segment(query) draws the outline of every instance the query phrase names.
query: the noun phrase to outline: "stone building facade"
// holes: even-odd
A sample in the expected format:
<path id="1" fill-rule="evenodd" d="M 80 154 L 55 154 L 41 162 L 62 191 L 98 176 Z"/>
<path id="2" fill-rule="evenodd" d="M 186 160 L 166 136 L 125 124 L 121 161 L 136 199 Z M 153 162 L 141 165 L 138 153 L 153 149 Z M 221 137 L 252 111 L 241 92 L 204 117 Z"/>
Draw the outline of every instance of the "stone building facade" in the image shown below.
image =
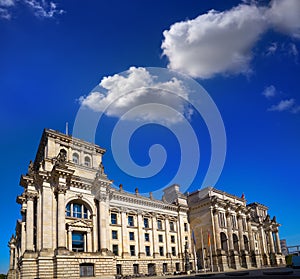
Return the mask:
<path id="1" fill-rule="evenodd" d="M 177 184 L 166 189 L 162 200 L 156 200 L 152 196 L 146 197 L 139 194 L 137 188 L 135 193 L 131 194 L 124 191 L 122 185 L 118 190 L 111 186 L 112 182 L 105 173 L 101 158 L 106 151 L 98 146 L 52 130 L 44 130 L 34 162 L 30 162 L 27 174 L 21 176 L 20 184 L 24 189 L 23 193 L 17 197 L 17 201 L 21 206 L 21 213 L 22 219 L 17 221 L 15 233 L 9 241 L 10 253 L 10 267 L 7 278 L 81 278 L 85 277 L 104 278 L 113 278 L 118 274 L 122 275 L 145 274 L 163 274 L 184 271 L 190 263 L 193 269 L 193 259 L 189 249 L 191 240 L 188 218 L 187 198 L 180 193 Z"/>
<path id="2" fill-rule="evenodd" d="M 246 205 L 246 201 L 244 197 L 238 197 L 221 191 L 214 188 L 208 187 L 190 194 L 188 197 L 190 224 L 192 230 L 198 262 L 198 266 L 206 268 L 211 268 L 215 271 L 225 271 L 235 269 L 249 268 L 267 266 L 276 266 L 284 264 L 284 257 L 281 251 L 278 227 L 281 225 L 276 222 L 276 218 L 271 219 L 268 213 L 268 207 L 258 203 L 253 203 Z"/>
<path id="3" fill-rule="evenodd" d="M 162 200 L 156 200 L 150 192 L 148 197 L 139 194 L 138 189 L 133 194 L 124 191 L 122 185 L 116 189 L 105 173 L 102 160 L 105 150 L 98 146 L 46 128 L 43 133 L 35 159 L 29 165 L 27 174 L 21 176 L 20 184 L 24 189 L 23 193 L 16 198 L 21 207 L 21 219 L 17 221 L 15 234 L 9 240 L 10 256 L 9 279 L 22 278 L 30 279 L 39 278 L 82 278 L 86 277 L 103 278 L 113 278 L 117 275 L 158 275 L 213 267 L 213 271 L 219 271 L 255 267 L 281 265 L 284 259 L 281 252 L 276 218 L 270 219 L 267 207 L 258 203 L 246 204 L 246 200 L 212 188 L 206 188 L 187 195 L 180 193 L 178 184 L 165 188 Z"/>

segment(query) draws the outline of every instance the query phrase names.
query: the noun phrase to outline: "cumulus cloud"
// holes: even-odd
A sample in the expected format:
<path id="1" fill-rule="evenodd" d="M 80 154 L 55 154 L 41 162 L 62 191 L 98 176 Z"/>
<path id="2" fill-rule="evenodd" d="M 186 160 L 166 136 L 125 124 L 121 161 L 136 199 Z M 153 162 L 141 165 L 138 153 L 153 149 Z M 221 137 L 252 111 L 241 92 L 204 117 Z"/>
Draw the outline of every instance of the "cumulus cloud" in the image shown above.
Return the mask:
<path id="1" fill-rule="evenodd" d="M 300 4 L 299 0 L 274 0 L 271 2 L 271 6 L 266 12 L 267 18 L 273 28 L 278 31 L 296 38 L 300 39 Z"/>
<path id="2" fill-rule="evenodd" d="M 271 111 L 276 111 L 280 112 L 285 111 L 289 111 L 293 110 L 293 109 L 295 105 L 295 100 L 293 99 L 288 99 L 286 100 L 282 100 L 276 105 L 271 106 L 268 110 Z"/>
<path id="3" fill-rule="evenodd" d="M 109 116 L 120 117 L 133 108 L 138 108 L 139 105 L 155 103 L 173 107 L 178 113 L 176 117 L 166 119 L 163 110 L 159 111 L 148 111 L 136 110 L 136 114 L 130 114 L 133 120 L 145 120 L 152 121 L 165 119 L 165 122 L 171 123 L 175 123 L 182 120 L 182 114 L 186 117 L 190 117 L 191 113 L 190 109 L 181 98 L 175 96 L 180 96 L 184 98 L 188 98 L 188 94 L 181 81 L 175 78 L 164 82 L 159 82 L 156 76 L 151 75 L 145 68 L 139 67 L 140 68 L 132 67 L 128 71 L 126 75 L 122 75 L 116 74 L 112 76 L 104 77 L 101 81 L 96 91 L 92 92 L 86 97 L 83 96 L 79 99 L 82 105 L 88 107 L 94 111 L 104 113 Z"/>
<path id="4" fill-rule="evenodd" d="M 186 73 L 194 77 L 205 78 L 210 78 L 217 74 L 235 74 L 239 73 L 248 74 L 251 70 L 250 63 L 253 57 L 252 49 L 262 35 L 268 30 L 272 28 L 295 38 L 299 38 L 300 18 L 299 10 L 300 8 L 300 1 L 296 0 L 272 0 L 269 6 L 259 6 L 255 1 L 251 1 L 250 4 L 241 4 L 229 10 L 223 12 L 219 12 L 212 10 L 193 19 L 175 23 L 169 29 L 163 32 L 164 38 L 161 46 L 164 54 L 169 58 L 169 68 Z M 270 53 L 277 51 L 276 50 L 278 46 L 274 45 L 269 49 Z"/>
<path id="5" fill-rule="evenodd" d="M 271 86 L 267 86 L 262 93 L 266 98 L 271 98 L 275 96 L 277 92 L 276 89 L 277 88 L 273 85 L 269 85 Z"/>

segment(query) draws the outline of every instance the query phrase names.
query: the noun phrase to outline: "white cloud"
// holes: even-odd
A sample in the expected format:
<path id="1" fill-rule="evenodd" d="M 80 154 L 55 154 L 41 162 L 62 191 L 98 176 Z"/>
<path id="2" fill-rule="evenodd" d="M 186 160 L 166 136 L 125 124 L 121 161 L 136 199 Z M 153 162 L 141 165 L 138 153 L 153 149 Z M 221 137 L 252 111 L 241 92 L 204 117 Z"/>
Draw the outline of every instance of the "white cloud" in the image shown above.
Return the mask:
<path id="1" fill-rule="evenodd" d="M 52 18 L 56 16 L 56 15 L 60 15 L 64 13 L 64 10 L 58 8 L 56 3 L 49 1 L 51 2 L 49 2 L 45 0 L 0 0 L 0 18 L 7 19 L 11 19 L 12 14 L 11 7 L 15 6 L 15 9 L 17 9 L 19 3 L 23 3 L 29 7 L 33 12 L 33 13 L 36 17 L 43 18 Z"/>
<path id="2" fill-rule="evenodd" d="M 61 9 L 58 9 L 56 4 L 53 2 L 48 2 L 44 0 L 39 1 L 37 0 L 25 0 L 25 3 L 33 10 L 34 14 L 36 17 L 45 18 L 51 18 L 57 15 L 63 14 L 65 12 Z"/>
<path id="3" fill-rule="evenodd" d="M 267 49 L 266 54 L 267 56 L 275 54 L 275 52 L 276 52 L 278 48 L 278 43 L 276 42 L 272 42 L 274 43 L 271 43 L 269 47 Z"/>
<path id="4" fill-rule="evenodd" d="M 296 0 L 273 0 L 269 6 L 260 6 L 254 1 L 250 1 L 250 4 L 241 4 L 229 10 L 223 12 L 219 12 L 212 10 L 193 19 L 175 23 L 169 29 L 163 32 L 164 38 L 161 46 L 164 54 L 169 58 L 169 68 L 186 73 L 194 77 L 205 78 L 210 78 L 217 74 L 248 74 L 251 70 L 250 63 L 253 57 L 252 49 L 260 38 L 263 33 L 272 28 L 295 38 L 300 38 L 300 1 Z M 270 54 L 274 53 L 277 49 L 277 45 L 272 45 L 269 49 Z"/>
<path id="5" fill-rule="evenodd" d="M 9 20 L 10 18 L 11 20 L 11 11 L 10 13 L 9 8 L 15 5 L 15 4 L 14 0 L 0 0 L 0 18 Z"/>
<path id="6" fill-rule="evenodd" d="M 273 85 L 269 85 L 271 86 L 266 87 L 262 93 L 266 98 L 270 98 L 275 96 L 277 94 L 276 87 Z"/>
<path id="7" fill-rule="evenodd" d="M 298 57 L 298 52 L 299 54 L 297 47 L 294 43 L 290 43 L 289 46 L 289 54 L 295 57 Z"/>
<path id="8" fill-rule="evenodd" d="M 0 18 L 9 20 L 11 18 L 11 14 L 10 13 L 6 8 L 1 8 L 0 6 Z"/>
<path id="9" fill-rule="evenodd" d="M 173 98 L 168 92 L 175 92 L 177 96 L 188 98 L 188 94 L 182 84 L 178 79 L 174 78 L 166 82 L 159 82 L 156 77 L 151 75 L 145 68 L 139 67 L 140 68 L 132 67 L 128 70 L 127 76 L 117 74 L 112 76 L 104 77 L 101 81 L 99 85 L 104 90 L 91 92 L 88 96 L 84 97 L 85 96 L 80 97 L 81 104 L 97 112 L 102 112 L 109 116 L 121 117 L 126 112 L 132 108 L 137 108 L 139 105 L 146 104 L 156 103 L 172 107 L 179 113 L 177 117 L 166 119 L 163 110 L 159 111 L 146 111 L 136 110 L 136 114 L 131 114 L 132 119 L 136 120 L 140 119 L 145 120 L 152 121 L 165 119 L 165 122 L 171 123 L 175 123 L 182 120 L 182 115 L 184 115 L 188 118 L 191 114 L 191 110 L 182 99 L 177 97 Z"/>
<path id="10" fill-rule="evenodd" d="M 0 0 L 0 6 L 5 7 L 9 7 L 14 5 L 14 3 L 15 5 L 14 0 Z"/>
<path id="11" fill-rule="evenodd" d="M 293 99 L 289 99 L 285 100 L 282 100 L 276 105 L 271 106 L 268 110 L 271 111 L 276 111 L 280 112 L 284 111 L 288 111 L 292 110 L 295 105 L 295 100 Z"/>
<path id="12" fill-rule="evenodd" d="M 267 11 L 267 17 L 272 27 L 276 30 L 294 37 L 300 39 L 300 0 L 274 0 L 271 3 L 271 7 Z"/>

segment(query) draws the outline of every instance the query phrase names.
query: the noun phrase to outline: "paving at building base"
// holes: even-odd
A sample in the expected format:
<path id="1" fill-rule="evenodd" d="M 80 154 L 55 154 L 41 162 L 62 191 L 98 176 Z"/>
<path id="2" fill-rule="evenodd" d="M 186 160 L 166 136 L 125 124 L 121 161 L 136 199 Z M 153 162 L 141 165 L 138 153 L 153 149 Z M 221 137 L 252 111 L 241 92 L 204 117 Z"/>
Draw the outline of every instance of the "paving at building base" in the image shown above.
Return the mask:
<path id="1" fill-rule="evenodd" d="M 291 278 L 300 278 L 300 269 L 284 268 L 268 268 L 266 269 L 257 269 L 241 271 L 237 271 L 221 273 L 215 273 L 211 272 L 203 273 L 199 273 L 195 275 L 193 277 L 198 279 L 205 278 L 233 278 L 237 279 L 242 278 L 251 278 L 255 279 L 266 278 L 274 278 L 278 279 Z M 171 278 L 175 278 L 177 277 L 173 277 Z M 188 277 L 187 275 L 186 278 L 188 278 Z M 190 279 L 192 276 L 189 277 Z"/>

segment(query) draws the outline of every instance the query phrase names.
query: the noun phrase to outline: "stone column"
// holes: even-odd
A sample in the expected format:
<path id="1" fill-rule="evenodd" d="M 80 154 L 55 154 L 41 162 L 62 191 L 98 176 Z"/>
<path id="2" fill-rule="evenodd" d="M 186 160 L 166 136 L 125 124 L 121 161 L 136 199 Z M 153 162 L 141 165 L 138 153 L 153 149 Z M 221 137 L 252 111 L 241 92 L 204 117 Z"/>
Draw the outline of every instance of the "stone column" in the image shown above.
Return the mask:
<path id="1" fill-rule="evenodd" d="M 22 216 L 21 231 L 22 238 L 21 239 L 21 254 L 23 254 L 25 252 L 26 248 L 26 238 L 27 240 L 25 225 L 26 224 L 24 220 L 25 218 L 25 213 L 22 212 Z"/>
<path id="2" fill-rule="evenodd" d="M 15 261 L 15 247 L 14 245 L 10 245 L 10 264 L 9 269 L 15 269 L 15 263 L 14 265 Z"/>
<path id="3" fill-rule="evenodd" d="M 58 247 L 56 248 L 66 248 L 65 226 L 65 194 L 66 190 L 64 186 L 63 185 L 59 185 L 57 188 L 57 213 L 58 211 L 57 218 L 57 232 L 58 232 L 57 237 L 57 241 Z"/>
<path id="4" fill-rule="evenodd" d="M 93 226 L 93 252 L 97 252 L 98 240 L 98 229 L 96 225 L 97 223 L 97 219 L 96 214 L 92 214 Z M 108 222 L 109 224 L 109 221 Z"/>
<path id="5" fill-rule="evenodd" d="M 129 256 L 129 246 L 128 233 L 127 226 L 128 224 L 127 215 L 125 211 L 122 211 L 121 213 L 122 237 L 122 257 L 124 258 Z"/>
<path id="6" fill-rule="evenodd" d="M 247 221 L 248 236 L 249 240 L 250 247 L 250 251 L 255 251 L 255 248 L 253 235 L 251 223 L 250 217 Z"/>
<path id="7" fill-rule="evenodd" d="M 72 250 L 72 231 L 70 228 L 68 231 L 68 248 L 71 252 Z"/>
<path id="8" fill-rule="evenodd" d="M 229 250 L 234 250 L 233 242 L 232 231 L 231 217 L 230 213 L 227 213 L 226 216 L 228 237 L 228 242 Z"/>
<path id="9" fill-rule="evenodd" d="M 87 252 L 92 252 L 92 242 L 91 229 L 88 229 L 87 234 Z"/>
<path id="10" fill-rule="evenodd" d="M 102 197 L 100 197 L 99 202 L 99 228 L 100 246 L 100 251 L 105 252 L 108 250 L 107 243 L 108 237 L 107 239 L 108 227 L 107 223 L 109 216 L 107 215 L 109 215 L 106 203 L 106 198 Z"/>
<path id="11" fill-rule="evenodd" d="M 216 210 L 214 210 L 213 215 L 213 219 L 215 231 L 216 247 L 217 250 L 221 250 L 221 246 L 220 233 L 220 229 L 218 219 L 218 211 Z"/>
<path id="12" fill-rule="evenodd" d="M 170 258 L 171 256 L 170 238 L 169 229 L 170 229 L 169 225 L 169 221 L 166 217 L 165 222 L 165 237 L 166 253 L 166 257 Z"/>
<path id="13" fill-rule="evenodd" d="M 270 230 L 269 229 L 268 234 L 270 247 L 270 251 L 271 253 L 275 253 L 274 241 L 272 231 Z"/>
<path id="14" fill-rule="evenodd" d="M 143 229 L 143 217 L 141 213 L 142 212 L 138 212 L 137 220 L 138 224 L 138 237 L 137 235 L 138 243 L 138 255 L 140 258 L 145 256 L 144 238 Z"/>
<path id="15" fill-rule="evenodd" d="M 159 256 L 158 247 L 157 242 L 158 244 L 158 240 L 157 225 L 157 220 L 156 216 L 153 216 L 152 219 L 152 234 L 153 238 L 152 242 L 153 246 L 153 257 L 156 258 Z"/>
<path id="16" fill-rule="evenodd" d="M 35 195 L 31 194 L 28 194 L 27 197 L 27 201 L 26 220 L 26 250 L 29 251 L 34 251 L 34 199 Z"/>
<path id="17" fill-rule="evenodd" d="M 239 240 L 239 244 L 240 250 L 245 250 L 244 240 L 243 235 L 242 217 L 240 216 L 238 216 L 238 230 Z"/>
<path id="18" fill-rule="evenodd" d="M 275 232 L 276 244 L 276 248 L 277 254 L 282 254 L 281 248 L 279 235 L 278 230 Z"/>
<path id="19" fill-rule="evenodd" d="M 266 243 L 265 239 L 264 230 L 262 226 L 260 226 L 259 229 L 260 236 L 261 246 L 261 250 L 263 254 L 266 254 L 267 250 L 266 252 Z"/>
<path id="20" fill-rule="evenodd" d="M 42 250 L 47 250 L 53 248 L 53 241 L 52 243 L 53 235 L 53 224 L 52 222 L 53 218 L 52 213 L 52 209 L 53 193 L 50 187 L 50 183 L 46 182 L 43 182 L 42 197 L 42 208 L 41 212 L 42 216 L 42 223 L 41 227 L 42 233 L 41 239 L 42 237 Z"/>

